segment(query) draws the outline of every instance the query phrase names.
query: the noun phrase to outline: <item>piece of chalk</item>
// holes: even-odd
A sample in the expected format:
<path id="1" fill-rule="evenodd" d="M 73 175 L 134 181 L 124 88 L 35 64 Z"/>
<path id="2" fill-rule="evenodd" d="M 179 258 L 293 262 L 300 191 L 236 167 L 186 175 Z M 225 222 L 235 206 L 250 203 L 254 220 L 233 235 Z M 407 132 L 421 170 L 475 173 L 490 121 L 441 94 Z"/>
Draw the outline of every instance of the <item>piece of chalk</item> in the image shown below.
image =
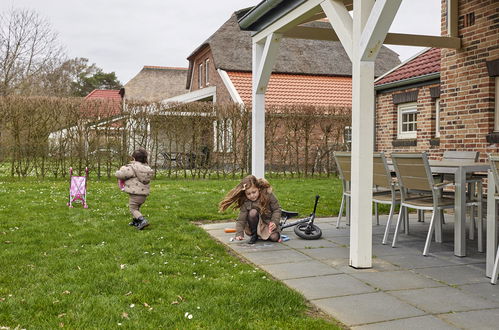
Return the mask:
<path id="1" fill-rule="evenodd" d="M 226 233 L 233 233 L 237 231 L 233 228 L 225 228 L 224 231 Z"/>

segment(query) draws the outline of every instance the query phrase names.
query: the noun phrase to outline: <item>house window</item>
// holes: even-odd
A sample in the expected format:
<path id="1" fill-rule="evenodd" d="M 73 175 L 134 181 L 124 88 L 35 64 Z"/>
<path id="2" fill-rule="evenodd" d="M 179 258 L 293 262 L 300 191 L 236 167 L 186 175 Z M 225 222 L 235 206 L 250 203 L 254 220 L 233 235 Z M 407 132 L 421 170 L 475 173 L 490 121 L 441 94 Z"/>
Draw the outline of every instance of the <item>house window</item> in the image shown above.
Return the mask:
<path id="1" fill-rule="evenodd" d="M 496 76 L 495 79 L 495 115 L 494 130 L 495 132 L 499 132 L 499 76 Z"/>
<path id="2" fill-rule="evenodd" d="M 202 88 L 203 86 L 203 64 L 199 64 L 198 71 L 198 84 L 199 88 Z"/>
<path id="3" fill-rule="evenodd" d="M 213 122 L 214 132 L 214 152 L 232 152 L 233 131 L 232 126 L 232 119 L 221 119 Z"/>
<path id="4" fill-rule="evenodd" d="M 397 139 L 413 139 L 417 137 L 417 102 L 401 104 L 398 107 L 398 132 Z"/>
<path id="5" fill-rule="evenodd" d="M 440 98 L 436 98 L 435 101 L 435 110 L 436 114 L 435 119 L 435 137 L 438 138 L 440 137 Z"/>
<path id="6" fill-rule="evenodd" d="M 352 127 L 350 126 L 346 126 L 344 129 L 344 135 L 343 133 L 344 142 L 348 150 L 352 149 L 351 148 L 352 131 Z"/>
<path id="7" fill-rule="evenodd" d="M 205 62 L 205 85 L 208 86 L 209 84 L 209 64 L 210 60 L 208 59 L 206 59 Z"/>

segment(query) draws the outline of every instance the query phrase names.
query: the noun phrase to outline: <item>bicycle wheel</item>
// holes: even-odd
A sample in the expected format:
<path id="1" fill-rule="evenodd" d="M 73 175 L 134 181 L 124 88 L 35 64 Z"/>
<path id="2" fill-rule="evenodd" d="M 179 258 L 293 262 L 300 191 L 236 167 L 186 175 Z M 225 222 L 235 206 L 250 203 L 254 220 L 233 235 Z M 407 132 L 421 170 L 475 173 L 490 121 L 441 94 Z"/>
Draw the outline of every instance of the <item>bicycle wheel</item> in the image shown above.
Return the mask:
<path id="1" fill-rule="evenodd" d="M 313 224 L 302 223 L 304 224 L 299 224 L 293 228 L 296 235 L 304 239 L 309 240 L 313 240 L 318 239 L 322 236 L 322 232 L 320 228 Z"/>

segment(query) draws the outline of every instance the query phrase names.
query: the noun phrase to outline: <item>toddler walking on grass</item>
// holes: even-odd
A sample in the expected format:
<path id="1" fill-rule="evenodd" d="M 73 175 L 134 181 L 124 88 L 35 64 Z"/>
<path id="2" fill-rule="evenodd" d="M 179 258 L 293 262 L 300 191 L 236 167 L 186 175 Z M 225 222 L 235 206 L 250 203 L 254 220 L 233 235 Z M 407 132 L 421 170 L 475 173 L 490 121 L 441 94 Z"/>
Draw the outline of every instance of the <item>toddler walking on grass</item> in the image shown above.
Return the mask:
<path id="1" fill-rule="evenodd" d="M 123 190 L 129 194 L 129 208 L 133 218 L 129 225 L 134 226 L 139 230 L 143 229 L 150 224 L 149 223 L 140 212 L 140 208 L 144 203 L 150 192 L 150 186 L 149 184 L 153 175 L 153 170 L 148 165 L 147 159 L 148 157 L 147 151 L 143 149 L 139 149 L 134 151 L 131 156 L 132 160 L 129 164 L 121 167 L 115 174 L 117 178 L 124 181 L 124 188 Z"/>
<path id="2" fill-rule="evenodd" d="M 272 188 L 266 179 L 257 179 L 255 176 L 251 175 L 244 178 L 236 187 L 231 190 L 219 204 L 219 210 L 224 211 L 232 205 L 234 205 L 234 209 L 239 209 L 240 211 L 236 224 L 236 229 L 235 240 L 244 240 L 244 233 L 250 236 L 249 244 L 254 244 L 259 238 L 263 240 L 269 240 L 275 242 L 279 241 L 280 235 L 279 222 L 281 218 L 281 208 L 277 199 L 272 192 Z"/>

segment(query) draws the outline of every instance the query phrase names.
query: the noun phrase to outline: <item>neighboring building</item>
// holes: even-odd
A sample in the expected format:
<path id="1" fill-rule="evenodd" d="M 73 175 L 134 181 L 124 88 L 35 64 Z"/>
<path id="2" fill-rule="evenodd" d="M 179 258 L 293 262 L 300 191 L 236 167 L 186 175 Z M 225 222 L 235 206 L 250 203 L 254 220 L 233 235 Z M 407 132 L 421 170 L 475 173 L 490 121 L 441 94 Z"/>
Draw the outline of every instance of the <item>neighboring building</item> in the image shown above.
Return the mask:
<path id="1" fill-rule="evenodd" d="M 89 120 L 102 119 L 108 117 L 112 117 L 121 114 L 122 104 L 124 96 L 124 90 L 123 88 L 119 90 L 106 90 L 96 89 L 89 93 L 84 99 L 81 109 L 84 118 Z"/>
<path id="2" fill-rule="evenodd" d="M 157 66 L 144 66 L 140 72 L 124 85 L 125 93 L 125 100 L 144 101 L 153 102 L 169 98 L 178 95 L 187 93 L 185 86 L 187 78 L 188 69 L 186 68 L 167 67 Z"/>
<path id="3" fill-rule="evenodd" d="M 493 0 L 485 1 L 469 1 L 459 0 L 459 34 L 462 39 L 462 46 L 461 50 L 443 49 L 430 49 L 407 61 L 394 70 L 377 79 L 375 83 L 377 111 L 376 116 L 376 150 L 381 151 L 428 151 L 432 157 L 438 157 L 446 150 L 470 150 L 479 151 L 482 159 L 486 157 L 486 153 L 499 151 L 497 144 L 499 140 L 499 27 L 497 20 L 499 9 L 499 2 Z M 446 12 L 442 12 L 442 35 L 447 35 Z M 446 8 L 444 0 L 441 8 Z"/>
<path id="4" fill-rule="evenodd" d="M 351 106 L 351 63 L 340 42 L 284 38 L 281 43 L 278 59 L 274 67 L 267 94 L 267 105 L 293 105 L 297 104 Z M 190 92 L 164 101 L 167 102 L 211 101 L 221 103 L 234 102 L 248 105 L 251 101 L 252 72 L 252 49 L 251 32 L 239 29 L 238 19 L 248 12 L 251 8 L 238 11 L 188 57 L 189 69 L 186 87 Z M 383 46 L 376 62 L 376 71 L 377 77 L 400 63 L 397 54 Z M 330 27 L 328 22 L 314 22 L 308 24 L 316 27 Z"/>

